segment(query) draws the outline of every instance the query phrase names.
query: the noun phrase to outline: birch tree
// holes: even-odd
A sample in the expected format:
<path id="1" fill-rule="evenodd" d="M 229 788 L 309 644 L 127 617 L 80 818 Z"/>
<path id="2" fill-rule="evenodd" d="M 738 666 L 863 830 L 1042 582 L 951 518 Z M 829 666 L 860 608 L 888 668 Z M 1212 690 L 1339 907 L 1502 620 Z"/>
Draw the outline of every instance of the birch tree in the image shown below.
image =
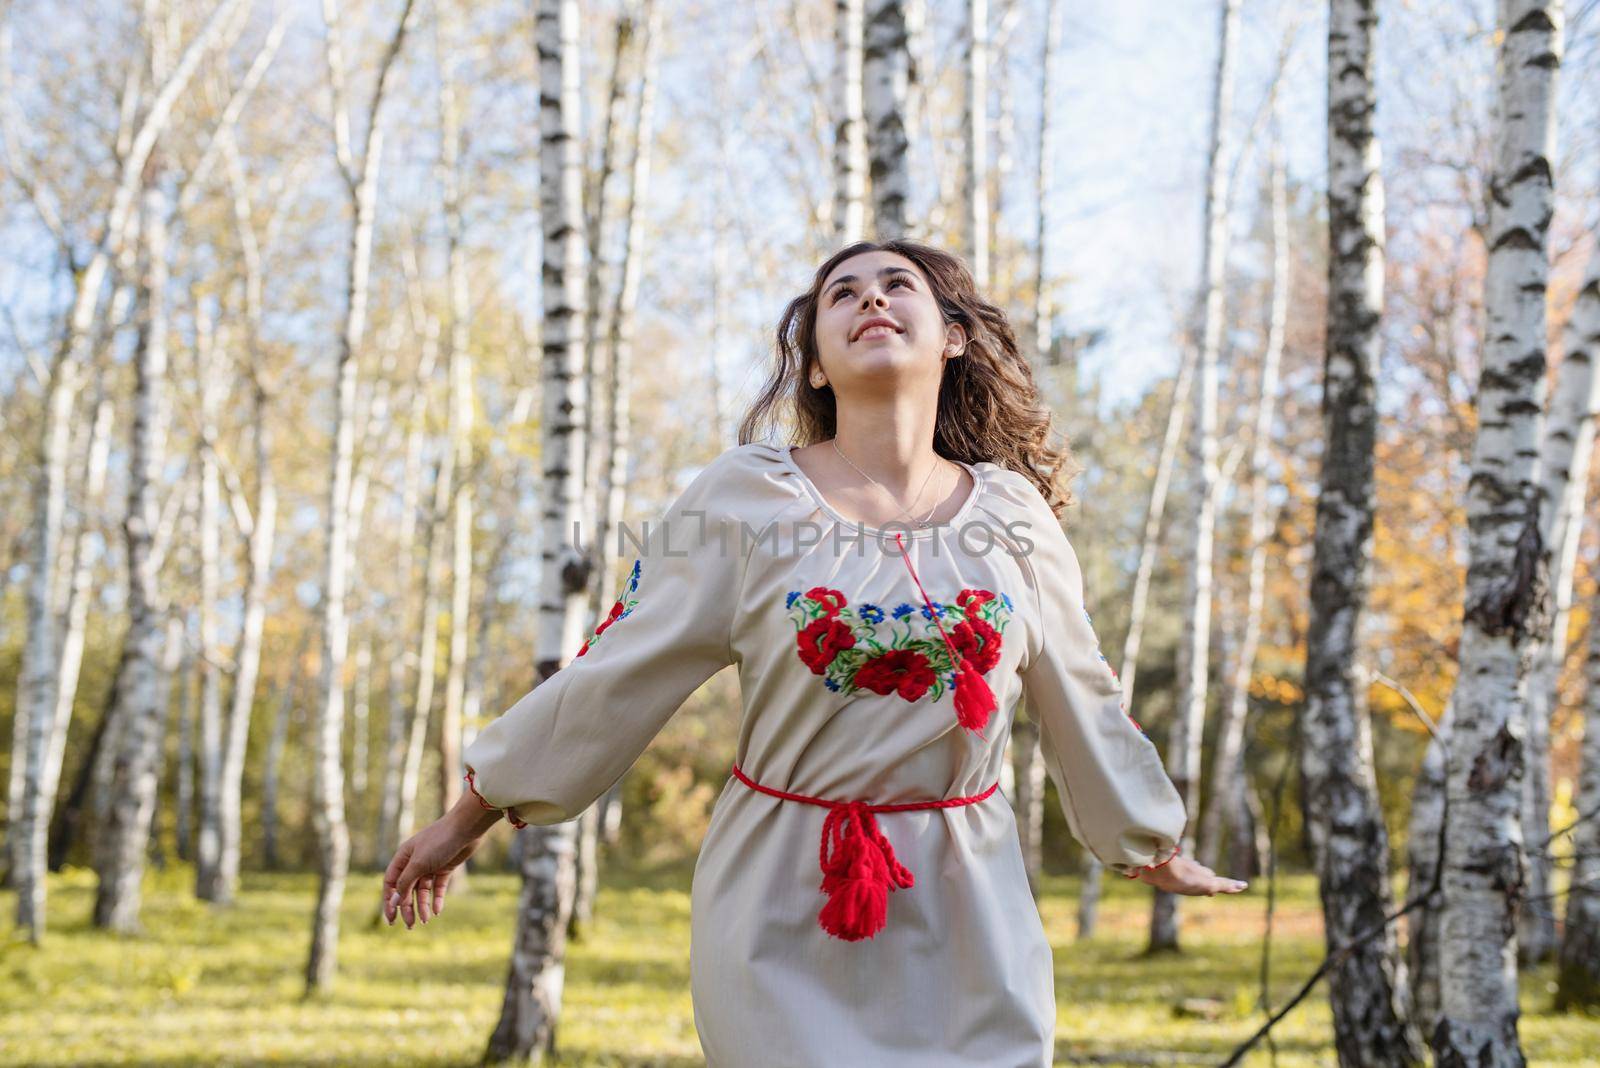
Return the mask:
<path id="1" fill-rule="evenodd" d="M 251 407 L 252 470 L 255 480 L 253 504 L 232 465 L 223 465 L 229 505 L 246 550 L 241 632 L 234 653 L 233 688 L 225 727 L 216 794 L 218 839 L 215 865 L 203 880 L 197 870 L 197 895 L 222 905 L 233 901 L 237 888 L 242 842 L 241 793 L 250 722 L 258 684 L 268 589 L 276 528 L 277 490 L 272 464 L 274 383 L 269 373 L 262 348 L 264 282 L 261 246 L 253 220 L 253 205 L 231 131 L 224 131 L 225 165 L 242 264 L 243 329 L 242 368 Z M 204 442 L 206 450 L 219 450 L 219 441 Z"/>
<path id="2" fill-rule="evenodd" d="M 1523 838 L 1531 846 L 1550 837 L 1550 718 L 1556 703 L 1559 677 L 1566 660 L 1578 551 L 1587 500 L 1596 416 L 1600 411 L 1600 377 L 1593 366 L 1600 346 L 1600 251 L 1592 251 L 1575 307 L 1566 328 L 1565 355 L 1557 369 L 1540 451 L 1540 469 L 1543 486 L 1541 541 L 1550 547 L 1553 612 L 1548 635 L 1536 636 L 1527 688 L 1528 763 L 1523 802 Z M 1528 964 L 1544 960 L 1556 950 L 1551 858 L 1548 849 L 1529 849 L 1527 907 L 1523 912 L 1519 932 L 1519 957 Z"/>
<path id="3" fill-rule="evenodd" d="M 470 350 L 471 302 L 466 261 L 462 155 L 462 86 L 452 67 L 461 60 L 464 50 L 454 6 L 446 0 L 439 5 L 441 141 L 440 171 L 447 246 L 447 282 L 449 294 L 448 364 L 449 409 L 448 426 L 452 478 L 449 503 L 452 523 L 450 626 L 444 707 L 440 727 L 441 809 L 446 812 L 453 806 L 462 791 L 462 729 L 470 630 L 475 502 L 473 432 L 475 410 L 472 354 Z"/>
<path id="4" fill-rule="evenodd" d="M 1431 1045 L 1439 1064 L 1522 1065 L 1524 1061 L 1518 1037 L 1516 930 L 1524 882 L 1521 824 L 1527 666 L 1537 638 L 1549 624 L 1549 550 L 1542 540 L 1540 457 L 1545 387 L 1547 241 L 1553 201 L 1554 85 L 1561 54 L 1561 5 L 1537 0 L 1501 0 L 1499 100 L 1491 190 L 1489 254 L 1485 290 L 1487 324 L 1477 402 L 1479 421 L 1467 494 L 1469 556 L 1459 672 L 1451 731 L 1440 944 L 1441 1006 Z"/>
<path id="5" fill-rule="evenodd" d="M 1200 836 L 1202 864 L 1216 869 L 1221 852 L 1224 817 L 1239 831 L 1249 820 L 1247 771 L 1241 758 L 1248 710 L 1250 682 L 1261 634 L 1268 541 L 1272 522 L 1268 510 L 1267 475 L 1287 320 L 1290 285 L 1287 180 L 1280 139 L 1281 93 L 1273 90 L 1274 128 L 1269 160 L 1272 245 L 1271 305 L 1251 442 L 1250 481 L 1247 493 L 1248 532 L 1247 536 L 1248 568 L 1242 635 L 1219 731 L 1213 762 L 1213 800 L 1205 814 Z M 1242 878 L 1246 873 L 1236 867 L 1232 874 Z"/>
<path id="6" fill-rule="evenodd" d="M 1556 1008 L 1562 1012 L 1600 1007 L 1600 629 L 1591 625 L 1586 667 L 1587 686 L 1583 714 L 1584 726 L 1581 775 L 1576 792 L 1578 819 L 1572 842 L 1576 862 L 1571 874 L 1557 974 Z M 1596 321 L 1594 305 L 1600 302 L 1592 277 L 1582 299 L 1589 303 L 1585 320 L 1592 328 Z M 1599 602 L 1591 610 L 1591 619 L 1600 611 Z"/>
<path id="7" fill-rule="evenodd" d="M 1366 675 L 1361 667 L 1360 622 L 1368 597 L 1374 517 L 1374 464 L 1385 242 L 1379 143 L 1373 128 L 1376 99 L 1374 68 L 1377 14 L 1372 0 L 1334 0 L 1328 30 L 1329 299 L 1322 407 L 1325 443 L 1316 514 L 1305 675 L 1308 689 L 1300 717 L 1301 798 L 1320 889 L 1328 951 L 1344 954 L 1328 975 L 1336 1047 L 1341 1065 L 1407 1065 L 1422 1061 L 1420 1041 L 1409 1024 L 1404 972 L 1392 927 L 1383 922 L 1393 905 L 1388 876 L 1388 838 L 1376 792 Z"/>
<path id="8" fill-rule="evenodd" d="M 1239 20 L 1239 0 L 1223 0 L 1220 6 L 1219 48 L 1212 90 L 1212 125 L 1208 157 L 1200 305 L 1202 312 L 1201 342 L 1197 356 L 1196 420 L 1191 440 L 1192 458 L 1198 473 L 1198 513 L 1194 527 L 1184 606 L 1183 663 L 1187 669 L 1180 672 L 1175 731 L 1167 753 L 1167 768 L 1192 818 L 1180 845 L 1186 854 L 1193 855 L 1195 822 L 1199 809 L 1200 748 L 1208 686 L 1212 554 L 1217 464 L 1216 417 L 1228 226 L 1228 172 L 1225 163 L 1231 153 L 1230 121 Z M 1149 945 L 1150 950 L 1176 949 L 1180 943 L 1177 895 L 1158 890 L 1154 894 Z"/>
<path id="9" fill-rule="evenodd" d="M 543 511 L 537 681 L 542 685 L 572 657 L 581 641 L 591 561 L 570 538 L 581 517 L 585 460 L 584 308 L 583 156 L 580 129 L 579 11 L 577 0 L 538 0 L 536 26 L 539 62 L 541 155 L 540 164 L 543 317 L 542 404 Z M 553 1051 L 563 984 L 566 942 L 575 891 L 575 821 L 548 826 L 528 826 L 520 831 L 522 889 L 501 1015 L 488 1044 L 487 1058 L 538 1060 Z"/>
<path id="10" fill-rule="evenodd" d="M 963 192 L 965 244 L 975 283 L 980 292 L 987 291 L 989 268 L 988 85 L 988 49 L 989 43 L 988 0 L 967 0 L 965 45 L 967 78 L 964 120 L 964 188 Z"/>
<path id="11" fill-rule="evenodd" d="M 130 446 L 126 535 L 129 566 L 129 630 L 114 687 L 124 721 L 112 768 L 94 914 L 95 925 L 127 933 L 139 930 L 140 887 L 151 820 L 155 809 L 160 757 L 158 741 L 166 711 L 161 658 L 167 602 L 158 584 L 159 561 L 152 542 L 158 521 L 157 488 L 165 458 L 165 444 L 170 418 L 167 391 L 167 300 L 166 197 L 158 183 L 146 187 L 140 225 L 146 252 L 145 274 L 140 293 L 141 319 L 135 366 L 134 421 Z"/>
<path id="12" fill-rule="evenodd" d="M 329 989 L 337 970 L 339 914 L 349 862 L 349 831 L 345 816 L 342 756 L 344 669 L 348 640 L 346 601 L 349 505 L 354 449 L 353 412 L 358 374 L 358 358 L 366 324 L 371 249 L 376 212 L 377 181 L 382 152 L 381 108 L 389 75 L 404 43 L 415 1 L 407 0 L 385 49 L 366 114 L 366 130 L 359 158 L 354 154 L 343 63 L 338 0 L 322 0 L 327 29 L 325 51 L 328 69 L 337 165 L 350 199 L 351 213 L 343 319 L 336 356 L 334 433 L 326 521 L 327 559 L 323 591 L 321 709 L 314 727 L 313 819 L 318 845 L 319 886 L 305 975 L 308 994 Z"/>
<path id="13" fill-rule="evenodd" d="M 659 0 L 643 0 L 644 29 L 627 203 L 623 215 L 621 281 L 612 296 L 613 306 L 609 317 L 610 333 L 604 342 L 612 372 L 607 378 L 606 425 L 601 445 L 607 458 L 602 488 L 605 504 L 595 534 L 595 566 L 600 574 L 612 572 L 616 547 L 613 533 L 621 523 L 626 503 L 627 469 L 632 452 L 631 396 L 633 343 L 646 246 L 645 220 L 650 188 L 654 142 L 654 117 L 663 14 Z M 574 917 L 585 922 L 590 918 L 597 889 L 597 863 L 581 864 Z M 614 845 L 620 813 L 619 783 L 608 792 L 611 804 L 597 803 L 592 825 L 594 834 L 604 834 Z M 591 601 L 590 620 L 600 617 L 600 606 Z M 593 854 L 594 842 L 588 838 L 581 844 Z"/>
<path id="14" fill-rule="evenodd" d="M 911 190 L 907 110 L 913 75 L 907 20 L 907 0 L 867 0 L 863 63 L 864 104 L 868 130 L 869 167 L 873 214 L 872 231 L 877 241 L 908 235 L 908 215 Z"/>
<path id="15" fill-rule="evenodd" d="M 1055 86 L 1054 56 L 1058 50 L 1061 31 L 1061 6 L 1058 0 L 1046 0 L 1045 29 L 1040 52 L 1041 90 L 1037 136 L 1038 153 L 1035 175 L 1035 217 L 1033 298 L 1028 325 L 1033 344 L 1032 361 L 1036 377 L 1050 362 L 1051 313 L 1046 278 L 1048 219 L 1046 207 L 1051 176 Z M 1012 736 L 1012 758 L 1015 805 L 1021 851 L 1032 892 L 1037 898 L 1043 863 L 1044 794 L 1047 774 L 1040 745 L 1039 729 L 1030 714 L 1015 719 Z"/>
<path id="16" fill-rule="evenodd" d="M 34 942 L 43 937 L 48 828 L 54 797 L 44 797 L 45 766 L 58 705 L 62 638 L 51 587 L 60 564 L 70 424 L 94 339 L 94 327 L 109 269 L 122 249 L 155 145 L 171 121 L 174 105 L 241 0 L 222 0 L 174 63 L 166 52 L 151 57 L 151 82 L 156 88 L 142 119 L 129 125 L 125 150 L 119 153 L 116 184 L 87 262 L 74 275 L 74 294 L 60 343 L 45 385 L 38 472 L 32 492 L 33 527 L 30 538 L 27 631 L 17 688 L 17 716 L 23 719 L 28 740 L 20 822 L 12 829 L 18 845 L 14 882 L 18 890 L 17 923 Z M 164 36 L 151 27 L 153 38 Z"/>
<path id="17" fill-rule="evenodd" d="M 590 620 L 600 618 L 611 581 L 599 532 L 604 523 L 601 478 L 607 460 L 604 403 L 609 394 L 604 384 L 611 378 L 610 347 L 602 340 L 609 335 L 613 305 L 609 297 L 616 276 L 608 251 L 615 228 L 617 207 L 611 189 L 622 153 L 629 98 L 628 73 L 640 28 L 635 23 L 635 7 L 630 4 L 617 13 L 607 105 L 601 131 L 598 170 L 586 193 L 588 262 L 584 338 L 584 388 L 590 402 L 584 407 L 586 471 L 582 482 L 584 522 L 590 531 L 595 561 L 588 589 L 586 615 Z M 575 859 L 576 895 L 568 927 L 568 938 L 581 939 L 583 926 L 590 919 L 597 886 L 598 830 L 604 806 L 602 799 L 579 815 Z M 711 342 L 713 359 L 719 340 L 713 331 Z"/>
<path id="18" fill-rule="evenodd" d="M 834 241 L 840 247 L 864 237 L 866 232 L 866 204 L 867 152 L 863 76 L 865 21 L 865 0 L 835 0 L 834 144 L 833 148 L 834 190 L 832 217 L 835 229 Z"/>
<path id="19" fill-rule="evenodd" d="M 1590 623 L 1581 774 L 1576 793 L 1576 807 L 1581 820 L 1571 841 L 1576 859 L 1569 886 L 1559 958 L 1557 1008 L 1600 1007 L 1600 629 Z M 1543 462 L 1562 467 L 1561 449 L 1571 450 L 1565 462 L 1571 473 L 1564 502 L 1576 505 L 1557 522 L 1563 555 L 1570 555 L 1578 543 L 1584 511 L 1581 487 L 1586 486 L 1595 435 L 1595 418 L 1600 411 L 1595 363 L 1600 356 L 1600 251 L 1591 253 L 1588 270 L 1567 328 L 1565 352 L 1551 406 L 1551 423 L 1572 425 L 1570 440 L 1547 432 Z M 1560 622 L 1567 607 L 1558 599 L 1552 649 L 1566 629 Z M 1587 411 L 1573 412 L 1572 407 L 1587 395 Z M 1600 612 L 1591 608 L 1592 621 Z"/>

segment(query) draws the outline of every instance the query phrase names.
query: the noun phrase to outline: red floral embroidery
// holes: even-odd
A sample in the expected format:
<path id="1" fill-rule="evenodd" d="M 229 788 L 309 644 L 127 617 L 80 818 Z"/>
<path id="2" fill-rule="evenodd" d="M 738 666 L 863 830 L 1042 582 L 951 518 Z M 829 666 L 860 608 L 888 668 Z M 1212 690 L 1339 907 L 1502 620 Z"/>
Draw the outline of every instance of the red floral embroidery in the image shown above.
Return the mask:
<path id="1" fill-rule="evenodd" d="M 612 606 L 607 616 L 600 623 L 575 655 L 581 658 L 599 639 L 600 635 L 614 623 L 630 614 L 639 602 L 637 598 L 629 599 L 629 595 L 637 590 L 641 573 L 641 561 L 636 559 L 626 585 L 621 596 Z"/>
<path id="2" fill-rule="evenodd" d="M 907 701 L 919 700 L 937 680 L 926 656 L 908 649 L 897 649 L 872 658 L 858 669 L 853 680 L 855 685 L 882 695 L 897 693 Z"/>
<path id="3" fill-rule="evenodd" d="M 799 656 L 815 674 L 823 674 L 841 651 L 854 647 L 856 638 L 847 625 L 832 617 L 824 617 L 811 622 L 798 634 Z"/>
<path id="4" fill-rule="evenodd" d="M 961 655 L 969 659 L 978 671 L 987 672 L 999 662 L 1001 648 L 1000 633 L 982 619 L 969 616 L 967 620 L 957 624 L 950 632 L 951 641 Z"/>
<path id="5" fill-rule="evenodd" d="M 1002 631 L 1013 610 L 1009 596 L 971 587 L 959 591 L 952 605 L 925 600 L 920 606 L 904 602 L 888 610 L 872 603 L 852 604 L 842 591 L 821 585 L 788 594 L 786 604 L 797 632 L 797 657 L 834 692 L 849 694 L 861 690 L 916 701 L 926 696 L 937 702 L 949 690 L 962 725 L 986 722 L 996 703 L 980 675 L 999 664 L 1003 646 Z"/>

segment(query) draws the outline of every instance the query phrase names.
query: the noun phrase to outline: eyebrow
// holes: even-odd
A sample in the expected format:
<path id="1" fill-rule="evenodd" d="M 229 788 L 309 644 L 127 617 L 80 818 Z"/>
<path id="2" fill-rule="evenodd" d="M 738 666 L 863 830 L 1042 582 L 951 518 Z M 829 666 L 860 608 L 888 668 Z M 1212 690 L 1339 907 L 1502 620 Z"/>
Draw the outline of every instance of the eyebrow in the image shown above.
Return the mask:
<path id="1" fill-rule="evenodd" d="M 914 273 L 905 267 L 895 266 L 883 267 L 878 273 L 880 278 L 894 274 L 902 274 L 915 278 Z M 847 275 L 836 279 L 825 288 L 824 292 L 830 291 L 843 284 L 858 281 L 857 275 Z"/>

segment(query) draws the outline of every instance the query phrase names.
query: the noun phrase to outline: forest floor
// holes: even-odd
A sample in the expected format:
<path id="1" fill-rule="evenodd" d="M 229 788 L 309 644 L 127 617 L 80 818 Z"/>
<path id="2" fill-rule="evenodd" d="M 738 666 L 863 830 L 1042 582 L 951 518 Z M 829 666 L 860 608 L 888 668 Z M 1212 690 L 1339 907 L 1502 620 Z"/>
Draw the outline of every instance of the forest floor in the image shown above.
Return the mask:
<path id="1" fill-rule="evenodd" d="M 176 864 L 146 877 L 145 936 L 114 938 L 91 928 L 93 873 L 72 869 L 49 880 L 50 933 L 41 948 L 18 941 L 11 929 L 15 894 L 0 896 L 0 1065 L 208 1064 L 475 1065 L 499 1012 L 516 900 L 516 877 L 496 871 L 474 872 L 469 889 L 450 895 L 443 915 L 412 930 L 375 923 L 381 881 L 376 873 L 353 873 L 346 892 L 338 982 L 330 995 L 302 1001 L 302 978 L 316 878 L 313 874 L 245 874 L 238 906 L 218 910 L 191 897 L 192 869 Z M 1055 950 L 1058 1009 L 1056 1064 L 1216 1065 L 1264 1018 L 1257 1004 L 1265 914 L 1265 880 L 1257 880 L 1243 895 L 1183 900 L 1181 956 L 1141 957 L 1150 901 L 1147 887 L 1108 877 L 1098 932 L 1085 943 L 1074 941 L 1077 878 L 1049 877 L 1040 910 Z M 560 1065 L 685 1068 L 702 1064 L 693 1023 L 688 971 L 689 867 L 650 872 L 608 871 L 591 932 L 570 951 L 560 1029 Z M 1524 972 L 1520 1034 L 1531 1065 L 1600 1065 L 1600 1018 L 1552 1014 L 1552 968 Z M 1314 881 L 1295 874 L 1279 879 L 1271 964 L 1272 1003 L 1291 997 L 1323 955 Z M 1321 985 L 1273 1030 L 1279 1066 L 1333 1065 L 1328 1008 Z M 1263 1046 L 1244 1063 L 1273 1064 Z"/>

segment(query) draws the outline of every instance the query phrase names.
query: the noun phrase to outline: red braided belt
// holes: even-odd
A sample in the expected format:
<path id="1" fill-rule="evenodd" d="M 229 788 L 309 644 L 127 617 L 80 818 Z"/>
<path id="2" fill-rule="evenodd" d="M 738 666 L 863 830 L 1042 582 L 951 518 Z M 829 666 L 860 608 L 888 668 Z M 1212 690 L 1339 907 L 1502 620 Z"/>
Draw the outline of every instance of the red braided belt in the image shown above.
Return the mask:
<path id="1" fill-rule="evenodd" d="M 831 809 L 822 827 L 819 860 L 823 878 L 820 890 L 830 898 L 818 914 L 819 925 L 829 934 L 850 942 L 872 937 L 886 925 L 887 899 L 890 890 L 913 887 L 914 875 L 897 860 L 891 845 L 878 826 L 873 814 L 959 807 L 984 801 L 1000 787 L 998 781 L 979 795 L 930 801 L 893 804 L 871 804 L 861 801 L 836 801 L 773 789 L 751 780 L 735 762 L 732 767 L 733 775 L 750 788 L 784 800 L 798 801 Z"/>

